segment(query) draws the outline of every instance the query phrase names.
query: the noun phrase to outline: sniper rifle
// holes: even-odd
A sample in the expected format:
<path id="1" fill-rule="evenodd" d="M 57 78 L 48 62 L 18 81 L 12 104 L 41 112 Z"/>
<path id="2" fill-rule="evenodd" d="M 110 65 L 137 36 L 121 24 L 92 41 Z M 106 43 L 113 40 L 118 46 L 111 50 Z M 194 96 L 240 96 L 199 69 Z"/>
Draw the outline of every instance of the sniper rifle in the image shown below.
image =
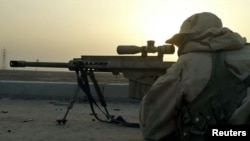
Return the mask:
<path id="1" fill-rule="evenodd" d="M 111 117 L 106 107 L 107 105 L 104 98 L 94 74 L 94 72 L 111 72 L 115 75 L 122 73 L 125 77 L 129 79 L 129 98 L 141 99 L 149 89 L 155 80 L 165 72 L 174 62 L 164 62 L 163 59 L 164 54 L 172 54 L 175 52 L 175 48 L 173 45 L 169 45 L 155 46 L 153 40 L 148 41 L 146 46 L 139 47 L 132 45 L 131 46 L 125 45 L 121 45 L 117 47 L 117 54 L 132 54 L 141 53 L 141 56 L 134 56 L 130 55 L 122 56 L 86 56 L 84 55 L 79 58 L 75 58 L 66 63 L 64 62 L 34 62 L 20 61 L 14 60 L 10 61 L 10 67 L 37 67 L 60 68 L 67 68 L 71 71 L 76 71 L 78 85 L 84 92 L 87 95 L 93 114 L 98 120 L 106 122 L 98 117 L 92 105 L 96 105 L 100 109 L 90 92 L 89 84 L 87 76 L 92 80 L 95 89 L 100 101 L 101 105 L 104 107 L 107 119 L 108 119 L 113 123 L 120 123 L 129 126 L 138 126 L 138 125 L 127 123 L 123 118 L 119 117 L 115 119 L 112 115 Z M 66 117 L 69 111 L 73 106 L 77 97 L 77 92 L 72 97 L 72 99 L 69 104 L 67 111 L 62 119 L 56 121 L 60 124 L 66 124 Z M 157 56 L 149 56 L 148 53 L 157 53 Z"/>

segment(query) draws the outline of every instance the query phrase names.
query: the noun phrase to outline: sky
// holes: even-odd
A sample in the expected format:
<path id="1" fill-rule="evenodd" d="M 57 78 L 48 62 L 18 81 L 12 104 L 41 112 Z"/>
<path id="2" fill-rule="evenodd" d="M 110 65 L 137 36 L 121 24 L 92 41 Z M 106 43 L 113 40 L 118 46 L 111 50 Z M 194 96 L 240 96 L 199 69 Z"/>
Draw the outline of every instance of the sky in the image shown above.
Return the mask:
<path id="1" fill-rule="evenodd" d="M 47 62 L 67 62 L 74 58 L 79 58 L 83 55 L 117 55 L 116 51 L 117 45 L 134 45 L 141 46 L 146 45 L 147 40 L 155 40 L 157 46 L 165 44 L 165 40 L 169 38 L 179 31 L 180 26 L 185 19 L 195 13 L 202 12 L 212 12 L 221 18 L 224 27 L 227 27 L 250 40 L 250 17 L 249 19 L 250 8 L 249 10 L 250 0 L 0 0 L 0 47 L 1 51 L 0 62 L 0 69 L 7 65 L 7 69 L 10 60 L 19 60 Z M 177 60 L 177 54 L 172 55 L 165 55 L 164 60 L 169 61 L 173 61 Z M 5 49 L 5 58 L 3 53 Z"/>

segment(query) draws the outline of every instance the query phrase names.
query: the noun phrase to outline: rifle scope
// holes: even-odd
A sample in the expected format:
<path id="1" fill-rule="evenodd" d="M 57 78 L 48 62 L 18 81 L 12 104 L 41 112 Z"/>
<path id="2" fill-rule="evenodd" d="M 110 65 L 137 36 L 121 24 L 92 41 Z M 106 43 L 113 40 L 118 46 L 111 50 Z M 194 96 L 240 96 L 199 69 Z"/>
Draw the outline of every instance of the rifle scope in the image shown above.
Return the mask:
<path id="1" fill-rule="evenodd" d="M 119 45 L 117 48 L 117 53 L 120 54 L 131 54 L 142 53 L 142 56 L 147 56 L 147 53 L 156 53 L 157 51 L 158 55 L 169 54 L 173 54 L 175 51 L 175 47 L 172 45 L 167 45 L 157 46 L 159 47 L 154 46 L 154 41 L 151 40 L 147 42 L 147 46 L 137 47 L 139 46 L 131 45 Z"/>

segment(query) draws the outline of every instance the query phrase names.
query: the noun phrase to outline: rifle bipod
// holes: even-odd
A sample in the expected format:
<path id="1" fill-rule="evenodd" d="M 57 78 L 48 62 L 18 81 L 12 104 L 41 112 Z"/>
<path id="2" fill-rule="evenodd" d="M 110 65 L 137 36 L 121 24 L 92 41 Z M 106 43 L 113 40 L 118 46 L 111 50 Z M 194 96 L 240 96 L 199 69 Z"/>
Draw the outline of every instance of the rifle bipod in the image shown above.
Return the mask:
<path id="1" fill-rule="evenodd" d="M 66 112 L 62 119 L 58 119 L 57 122 L 59 124 L 63 124 L 63 125 L 67 122 L 66 118 L 70 110 L 71 109 L 72 109 L 78 97 L 79 93 L 79 89 L 80 87 L 85 94 L 86 94 L 89 101 L 90 106 L 92 111 L 92 116 L 93 114 L 95 118 L 100 121 L 104 121 L 99 118 L 95 112 L 94 108 L 94 104 L 107 118 L 108 119 L 112 119 L 110 118 L 114 116 L 110 116 L 108 111 L 106 107 L 107 105 L 103 95 L 98 84 L 98 83 L 92 70 L 89 70 L 87 71 L 83 69 L 79 69 L 81 73 L 79 76 L 79 71 L 76 71 L 77 77 L 78 86 L 75 92 L 72 96 L 67 108 Z M 97 103 L 94 99 L 90 91 L 87 75 L 89 76 L 92 81 L 94 85 L 95 90 L 98 96 L 99 100 L 105 111 L 104 111 L 99 107 Z"/>
<path id="2" fill-rule="evenodd" d="M 66 118 L 71 108 L 72 110 L 73 106 L 77 99 L 79 92 L 79 86 L 78 86 L 74 94 L 73 94 L 71 99 L 69 103 L 65 114 L 62 119 L 58 119 L 57 121 L 59 125 L 62 124 L 64 125 L 67 121 Z"/>
<path id="3" fill-rule="evenodd" d="M 121 116 L 119 116 L 116 118 L 113 117 L 115 116 L 110 115 L 107 109 L 107 105 L 102 92 L 101 91 L 97 81 L 94 74 L 92 70 L 79 69 L 77 72 L 76 70 L 77 77 L 78 87 L 71 99 L 66 112 L 63 118 L 59 120 L 57 120 L 58 124 L 64 124 L 67 122 L 66 118 L 69 112 L 69 110 L 73 108 L 74 103 L 75 103 L 79 93 L 79 87 L 85 93 L 88 99 L 92 113 L 92 114 L 97 120 L 102 122 L 109 123 L 120 124 L 124 126 L 131 127 L 139 128 L 139 124 L 137 123 L 129 123 L 124 120 Z M 95 90 L 98 96 L 100 102 L 104 109 L 104 111 L 102 110 L 93 97 L 91 93 L 87 76 L 88 74 L 89 76 L 92 81 L 94 85 Z M 97 115 L 95 111 L 94 106 L 95 106 L 106 116 L 107 120 L 100 119 Z M 81 72 L 81 75 L 79 75 L 79 71 Z"/>

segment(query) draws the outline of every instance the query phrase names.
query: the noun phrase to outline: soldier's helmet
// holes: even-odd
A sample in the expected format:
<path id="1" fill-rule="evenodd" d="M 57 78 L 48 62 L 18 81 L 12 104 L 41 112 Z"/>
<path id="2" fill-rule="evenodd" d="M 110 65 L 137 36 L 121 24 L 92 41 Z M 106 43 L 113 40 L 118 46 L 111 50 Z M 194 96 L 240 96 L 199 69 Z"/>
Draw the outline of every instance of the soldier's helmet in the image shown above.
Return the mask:
<path id="1" fill-rule="evenodd" d="M 211 28 L 222 28 L 222 23 L 221 19 L 214 14 L 209 12 L 204 12 L 200 13 L 197 13 L 187 18 L 182 24 L 180 28 L 180 29 L 179 33 L 175 34 L 172 38 L 169 39 L 165 42 L 168 43 L 174 44 L 179 41 L 180 41 L 182 37 L 190 34 L 198 32 Z"/>

